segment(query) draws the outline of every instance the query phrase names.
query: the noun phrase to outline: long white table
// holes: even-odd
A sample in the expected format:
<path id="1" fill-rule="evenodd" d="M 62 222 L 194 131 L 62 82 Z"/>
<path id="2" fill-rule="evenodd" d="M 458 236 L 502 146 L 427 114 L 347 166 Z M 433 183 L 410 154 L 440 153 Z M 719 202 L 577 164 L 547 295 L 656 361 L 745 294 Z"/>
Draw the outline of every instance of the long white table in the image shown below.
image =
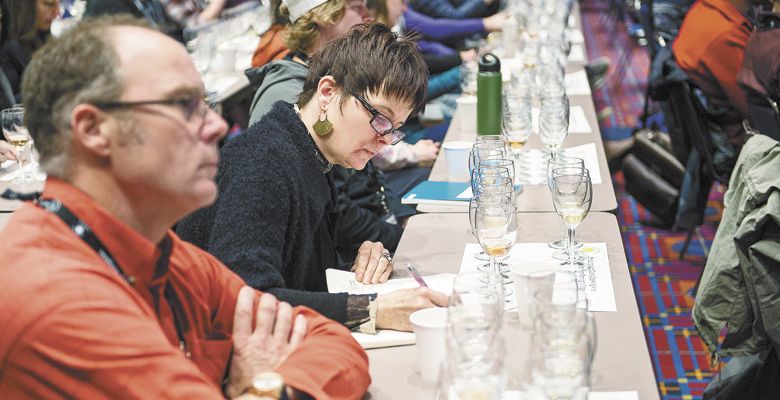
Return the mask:
<path id="1" fill-rule="evenodd" d="M 659 395 L 628 268 L 624 249 L 615 217 L 611 214 L 595 212 L 588 216 L 577 231 L 577 239 L 588 242 L 606 242 L 612 279 L 618 312 L 595 312 L 598 330 L 598 343 L 592 377 L 593 391 L 638 391 L 640 399 L 658 399 Z M 424 214 L 411 217 L 395 254 L 396 266 L 412 261 L 424 275 L 448 272 L 457 273 L 460 267 L 464 245 L 475 241 L 469 230 L 467 214 L 450 213 L 446 214 Z M 415 346 L 396 347 L 368 350 L 371 374 L 373 381 L 366 399 L 434 399 L 435 386 L 422 381 L 417 361 L 417 350 Z M 518 390 L 524 369 L 529 346 L 530 333 L 516 325 L 505 324 L 503 331 L 507 345 L 506 363 L 509 375 L 508 390 Z M 561 237 L 561 222 L 557 215 L 550 213 L 519 213 L 518 242 L 548 242 Z"/>

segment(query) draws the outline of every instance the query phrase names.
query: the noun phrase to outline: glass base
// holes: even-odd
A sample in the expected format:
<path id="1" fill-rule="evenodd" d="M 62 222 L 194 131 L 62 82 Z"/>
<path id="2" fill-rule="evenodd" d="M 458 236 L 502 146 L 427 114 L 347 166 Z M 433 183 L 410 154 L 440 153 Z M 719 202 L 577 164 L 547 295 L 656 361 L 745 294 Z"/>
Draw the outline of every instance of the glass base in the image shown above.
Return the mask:
<path id="1" fill-rule="evenodd" d="M 560 239 L 555 241 L 547 243 L 549 244 L 547 245 L 551 248 L 559 250 L 565 250 L 566 248 L 566 240 L 564 239 Z M 581 248 L 583 245 L 583 243 L 575 240 L 574 244 L 575 248 Z"/>

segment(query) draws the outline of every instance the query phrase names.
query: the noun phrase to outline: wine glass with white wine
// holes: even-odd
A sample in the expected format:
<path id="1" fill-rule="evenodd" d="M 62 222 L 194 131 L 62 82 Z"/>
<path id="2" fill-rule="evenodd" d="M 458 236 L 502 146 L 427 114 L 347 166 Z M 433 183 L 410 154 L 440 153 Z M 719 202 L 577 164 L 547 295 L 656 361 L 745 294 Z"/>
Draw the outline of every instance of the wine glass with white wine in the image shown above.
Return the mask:
<path id="1" fill-rule="evenodd" d="M 567 175 L 558 175 L 553 177 L 552 185 L 553 203 L 557 213 L 563 220 L 567 228 L 568 234 L 568 258 L 566 264 L 573 267 L 579 264 L 575 255 L 574 237 L 576 229 L 589 212 L 592 200 L 592 186 L 589 174 L 583 169 L 580 173 Z"/>
<path id="2" fill-rule="evenodd" d="M 24 116 L 24 107 L 15 107 L 0 111 L 0 123 L 5 139 L 16 149 L 16 157 L 19 168 L 19 182 L 26 183 L 26 176 L 23 170 L 22 159 L 22 152 L 27 144 L 30 140 L 30 136 L 28 131 L 23 122 Z"/>

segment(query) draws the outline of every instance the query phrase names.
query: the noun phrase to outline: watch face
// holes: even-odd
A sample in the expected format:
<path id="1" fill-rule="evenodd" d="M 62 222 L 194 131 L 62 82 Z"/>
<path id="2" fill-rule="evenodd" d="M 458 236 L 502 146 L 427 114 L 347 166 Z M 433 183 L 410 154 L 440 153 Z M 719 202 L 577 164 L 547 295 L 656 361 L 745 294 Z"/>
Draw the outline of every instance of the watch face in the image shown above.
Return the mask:
<path id="1" fill-rule="evenodd" d="M 277 398 L 281 392 L 284 386 L 283 377 L 277 373 L 270 372 L 256 375 L 252 380 L 252 388 L 256 394 L 269 395 L 273 396 Z"/>

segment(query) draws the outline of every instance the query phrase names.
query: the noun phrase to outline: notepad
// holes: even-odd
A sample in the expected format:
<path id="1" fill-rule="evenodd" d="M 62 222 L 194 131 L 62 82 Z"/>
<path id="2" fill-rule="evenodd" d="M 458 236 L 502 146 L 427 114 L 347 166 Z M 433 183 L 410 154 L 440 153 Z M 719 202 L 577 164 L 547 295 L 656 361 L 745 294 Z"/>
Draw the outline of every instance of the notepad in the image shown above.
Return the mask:
<path id="1" fill-rule="evenodd" d="M 353 272 L 331 269 L 326 269 L 326 280 L 329 293 L 370 294 L 374 293 L 383 294 L 402 289 L 419 287 L 418 283 L 412 278 L 405 278 L 391 279 L 384 283 L 372 285 L 365 285 L 355 280 Z M 351 334 L 364 349 L 410 345 L 415 343 L 415 333 L 390 330 L 379 330 L 377 334 L 367 334 L 355 332 Z M 452 284 L 455 274 L 440 274 L 436 275 L 423 276 L 429 288 L 449 295 L 452 291 Z"/>
<path id="2" fill-rule="evenodd" d="M 401 200 L 403 204 L 429 204 L 452 205 L 462 205 L 467 207 L 472 196 L 471 185 L 467 182 L 424 181 L 419 184 L 409 191 Z"/>

